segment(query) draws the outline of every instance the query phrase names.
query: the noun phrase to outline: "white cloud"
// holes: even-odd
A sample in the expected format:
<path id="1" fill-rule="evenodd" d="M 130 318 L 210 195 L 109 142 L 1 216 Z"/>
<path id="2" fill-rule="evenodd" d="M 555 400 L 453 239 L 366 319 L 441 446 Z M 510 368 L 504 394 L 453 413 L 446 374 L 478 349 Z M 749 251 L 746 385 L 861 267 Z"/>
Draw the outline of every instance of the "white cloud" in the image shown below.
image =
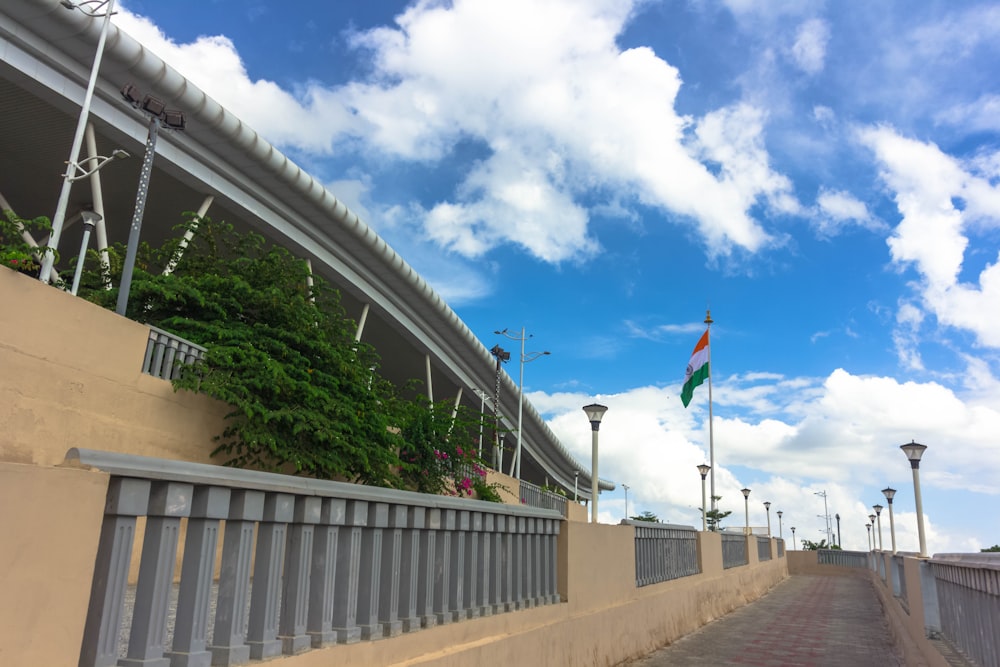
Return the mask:
<path id="1" fill-rule="evenodd" d="M 512 0 L 500 3 L 459 0 L 453 3 L 416 2 L 396 18 L 396 25 L 352 34 L 351 45 L 371 57 L 371 76 L 333 88 L 306 81 L 292 94 L 269 81 L 251 79 L 231 41 L 224 37 L 201 37 L 191 44 L 176 44 L 146 20 L 122 11 L 117 22 L 274 143 L 310 154 L 356 151 L 383 161 L 436 161 L 448 157 L 460 141 L 481 148 L 485 154 L 443 200 L 422 203 L 427 238 L 452 252 L 475 258 L 502 244 L 513 244 L 545 262 L 586 259 L 600 249 L 587 230 L 592 212 L 581 202 L 605 191 L 623 208 L 641 204 L 670 213 L 669 220 L 694 227 L 712 256 L 726 256 L 735 249 L 756 252 L 774 241 L 749 211 L 760 203 L 785 214 L 799 210 L 787 178 L 771 169 L 764 143 L 764 113 L 745 104 L 717 110 L 698 120 L 679 115 L 673 106 L 682 82 L 678 71 L 647 48 L 620 50 L 615 41 L 632 15 L 634 2 L 615 0 Z M 720 168 L 717 175 L 702 160 Z"/>
<path id="2" fill-rule="evenodd" d="M 888 127 L 863 129 L 859 134 L 861 141 L 873 150 L 881 168 L 881 177 L 892 191 L 902 218 L 888 241 L 892 260 L 901 266 L 912 265 L 923 278 L 919 286 L 924 307 L 935 315 L 941 324 L 972 331 L 983 346 L 1000 347 L 1000 260 L 985 266 L 978 276 L 978 285 L 959 281 L 969 241 L 967 233 L 970 227 L 989 228 L 1000 227 L 1000 191 L 988 180 L 970 171 L 970 167 L 941 151 L 937 146 L 902 137 Z M 962 209 L 955 204 L 958 199 L 965 203 Z"/>
<path id="3" fill-rule="evenodd" d="M 937 113 L 934 118 L 937 122 L 958 127 L 965 131 L 984 131 L 995 132 L 1000 131 L 1000 95 L 992 94 L 984 94 L 975 100 L 964 104 L 956 104 Z"/>
<path id="4" fill-rule="evenodd" d="M 881 231 L 886 229 L 886 225 L 872 216 L 865 203 L 859 200 L 847 192 L 822 188 L 817 198 L 817 211 L 813 219 L 813 225 L 820 237 L 827 238 L 837 236 L 849 226 L 854 225 L 873 231 Z"/>
<path id="5" fill-rule="evenodd" d="M 826 22 L 820 19 L 811 19 L 801 24 L 797 31 L 795 41 L 790 51 L 791 56 L 793 61 L 798 68 L 807 74 L 814 75 L 822 71 L 825 61 L 826 49 L 830 36 L 830 31 Z"/>

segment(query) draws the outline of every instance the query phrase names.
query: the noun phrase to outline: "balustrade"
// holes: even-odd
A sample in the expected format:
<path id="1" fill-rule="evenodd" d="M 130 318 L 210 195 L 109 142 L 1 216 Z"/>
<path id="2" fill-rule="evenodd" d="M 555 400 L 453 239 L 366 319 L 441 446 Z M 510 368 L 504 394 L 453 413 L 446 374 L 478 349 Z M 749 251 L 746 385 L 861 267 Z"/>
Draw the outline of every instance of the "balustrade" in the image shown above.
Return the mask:
<path id="1" fill-rule="evenodd" d="M 736 567 L 748 564 L 749 560 L 748 553 L 747 536 L 740 534 L 733 534 L 721 533 L 722 542 L 723 568 L 726 569 Z"/>
<path id="2" fill-rule="evenodd" d="M 697 550 L 697 533 L 694 527 L 629 520 L 623 520 L 621 524 L 635 526 L 635 557 L 636 585 L 640 587 L 700 573 Z"/>

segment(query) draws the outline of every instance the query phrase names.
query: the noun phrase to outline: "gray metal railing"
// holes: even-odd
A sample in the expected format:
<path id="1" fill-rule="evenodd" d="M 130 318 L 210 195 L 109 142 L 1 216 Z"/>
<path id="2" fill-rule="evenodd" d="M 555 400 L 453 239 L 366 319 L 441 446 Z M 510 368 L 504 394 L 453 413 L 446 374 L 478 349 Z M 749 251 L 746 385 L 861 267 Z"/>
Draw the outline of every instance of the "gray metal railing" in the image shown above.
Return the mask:
<path id="1" fill-rule="evenodd" d="M 785 557 L 785 544 L 784 540 L 779 538 L 777 541 L 777 555 L 779 559 Z"/>
<path id="2" fill-rule="evenodd" d="M 635 527 L 635 557 L 636 585 L 640 587 L 701 573 L 698 562 L 697 532 L 695 527 L 630 520 L 622 520 L 621 525 L 630 525 Z"/>
<path id="3" fill-rule="evenodd" d="M 79 666 L 83 667 L 129 664 L 165 664 L 164 659 L 176 659 L 176 664 L 234 665 L 330 644 L 371 640 L 456 621 L 557 602 L 557 543 L 562 517 L 554 511 L 301 478 L 231 468 L 77 449 L 68 452 L 67 461 L 111 474 Z M 131 616 L 123 623 L 129 564 L 139 516 L 146 520 Z M 184 549 L 176 602 L 171 602 L 177 548 L 183 536 Z M 217 586 L 213 582 L 220 531 L 224 532 Z M 128 648 L 119 648 L 119 635 L 124 625 Z"/>
<path id="4" fill-rule="evenodd" d="M 850 568 L 869 568 L 869 556 L 868 552 L 832 550 L 820 549 L 817 553 L 817 561 L 819 565 L 827 565 Z"/>
<path id="5" fill-rule="evenodd" d="M 892 555 L 893 585 L 893 593 L 895 597 L 899 598 L 904 605 L 908 605 L 906 582 L 904 574 L 904 557 L 899 554 Z"/>
<path id="6" fill-rule="evenodd" d="M 567 498 L 561 495 L 547 491 L 536 485 L 521 479 L 520 483 L 520 496 L 522 503 L 530 507 L 556 510 L 565 517 Z"/>
<path id="7" fill-rule="evenodd" d="M 733 534 L 721 533 L 722 543 L 723 567 L 725 569 L 749 564 L 748 555 L 747 539 L 745 535 L 739 534 Z"/>
<path id="8" fill-rule="evenodd" d="M 142 366 L 142 372 L 161 379 L 170 380 L 175 379 L 183 366 L 192 364 L 205 357 L 207 350 L 203 347 L 155 327 L 149 326 L 150 330 Z"/>
<path id="9" fill-rule="evenodd" d="M 758 560 L 760 562 L 771 560 L 771 541 L 769 537 L 756 536 Z"/>
<path id="10" fill-rule="evenodd" d="M 930 561 L 936 588 L 941 628 L 942 633 L 978 665 L 985 667 L 1000 667 L 1000 586 L 1000 554 L 984 554 L 936 554 Z"/>

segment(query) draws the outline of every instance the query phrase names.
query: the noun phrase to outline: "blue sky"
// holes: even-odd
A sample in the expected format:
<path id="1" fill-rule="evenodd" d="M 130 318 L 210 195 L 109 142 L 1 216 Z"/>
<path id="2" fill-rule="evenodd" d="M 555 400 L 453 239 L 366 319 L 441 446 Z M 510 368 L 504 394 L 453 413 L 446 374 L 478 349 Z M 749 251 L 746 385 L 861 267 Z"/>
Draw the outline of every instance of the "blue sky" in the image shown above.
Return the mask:
<path id="1" fill-rule="evenodd" d="M 542 0 L 427 2 L 268 2 L 127 0 L 116 21 L 323 181 L 430 281 L 489 348 L 499 341 L 495 329 L 527 327 L 528 350 L 552 352 L 525 367 L 526 394 L 581 462 L 590 464 L 590 429 L 580 407 L 596 399 L 610 406 L 601 431 L 601 477 L 629 486 L 629 514 L 647 509 L 672 522 L 698 524 L 701 483 L 695 466 L 707 459 L 707 386 L 698 390 L 688 410 L 678 400 L 686 363 L 711 307 L 717 493 L 738 527 L 743 520 L 742 486 L 750 487 L 750 524 L 765 525 L 765 500 L 801 538 L 821 538 L 824 490 L 831 514 L 840 513 L 844 547 L 866 548 L 866 518 L 886 485 L 894 486 L 898 546 L 917 549 L 911 470 L 898 446 L 913 439 L 928 445 L 921 475 L 930 552 L 969 551 L 1000 542 L 1000 267 L 1000 82 L 1000 6 L 988 3 L 889 0 L 885 2 Z M 625 512 L 621 490 L 601 496 L 601 521 L 617 521 Z"/>

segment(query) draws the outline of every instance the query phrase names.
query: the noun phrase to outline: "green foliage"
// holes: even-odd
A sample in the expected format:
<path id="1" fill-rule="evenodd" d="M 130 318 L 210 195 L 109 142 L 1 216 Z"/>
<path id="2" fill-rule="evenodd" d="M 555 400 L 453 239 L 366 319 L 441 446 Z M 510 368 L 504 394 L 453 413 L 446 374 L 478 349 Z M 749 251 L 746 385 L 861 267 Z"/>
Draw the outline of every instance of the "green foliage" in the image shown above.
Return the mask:
<path id="1" fill-rule="evenodd" d="M 828 545 L 825 539 L 822 539 L 818 542 L 812 542 L 812 541 L 803 539 L 802 544 L 803 550 L 841 550 L 841 547 L 835 544 Z"/>
<path id="2" fill-rule="evenodd" d="M 208 348 L 205 362 L 185 369 L 174 387 L 205 393 L 233 407 L 214 453 L 227 456 L 227 464 L 436 493 L 472 487 L 461 467 L 479 465 L 471 455 L 472 432 L 478 435 L 479 421 L 463 413 L 452 423 L 450 406 L 400 400 L 394 386 L 378 374 L 379 359 L 371 346 L 354 340 L 355 324 L 347 318 L 336 291 L 310 273 L 306 263 L 255 234 L 237 234 L 230 225 L 191 218 L 184 227 L 197 232 L 183 254 L 177 239 L 155 249 L 143 243 L 138 254 L 126 312 L 134 320 L 153 324 Z M 113 309 L 119 291 L 103 289 L 107 281 L 118 285 L 123 251 L 120 246 L 110 251 L 110 275 L 104 275 L 96 255 L 89 256 L 79 294 Z M 166 276 L 162 270 L 175 262 L 174 270 Z M 447 459 L 435 458 L 433 453 L 447 454 Z"/>
<path id="3" fill-rule="evenodd" d="M 22 236 L 22 231 L 27 231 L 38 239 L 51 233 L 51 223 L 45 216 L 32 219 L 19 218 L 12 210 L 7 209 L 0 218 L 0 266 L 4 266 L 29 275 L 37 276 L 42 252 L 47 251 L 47 246 L 32 247 Z"/>
<path id="4" fill-rule="evenodd" d="M 716 509 L 710 509 L 705 512 L 707 526 L 710 531 L 717 531 L 721 529 L 721 522 L 733 512 L 729 511 L 723 511 Z M 723 497 L 719 496 L 713 496 L 712 498 L 716 503 Z"/>
<path id="5" fill-rule="evenodd" d="M 996 552 L 1000 552 L 1000 545 L 993 545 L 993 546 L 986 548 L 981 549 L 980 552 L 987 553 Z"/>
<path id="6" fill-rule="evenodd" d="M 639 515 L 630 517 L 631 520 L 649 522 L 655 523 L 659 523 L 659 519 L 656 514 L 648 510 L 646 510 Z"/>

